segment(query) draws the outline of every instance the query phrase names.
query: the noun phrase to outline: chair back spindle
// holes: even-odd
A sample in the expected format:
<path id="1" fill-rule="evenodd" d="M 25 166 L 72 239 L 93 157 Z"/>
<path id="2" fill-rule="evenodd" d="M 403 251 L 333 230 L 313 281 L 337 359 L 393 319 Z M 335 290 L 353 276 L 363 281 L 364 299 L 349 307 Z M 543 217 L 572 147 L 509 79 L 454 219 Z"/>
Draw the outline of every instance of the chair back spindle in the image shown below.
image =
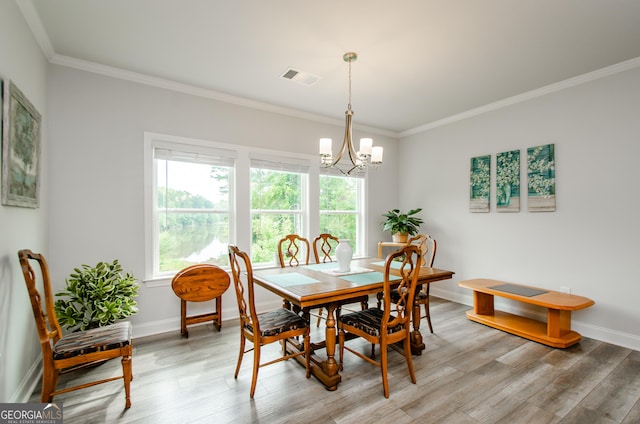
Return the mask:
<path id="1" fill-rule="evenodd" d="M 328 233 L 323 233 L 316 237 L 313 241 L 312 245 L 314 254 L 315 262 L 320 263 L 333 262 L 333 259 L 331 255 L 333 251 L 333 246 L 339 244 L 339 239 L 336 237 Z"/>
<path id="2" fill-rule="evenodd" d="M 287 266 L 293 267 L 301 265 L 309 265 L 310 245 L 308 240 L 296 234 L 288 234 L 278 242 L 278 252 L 280 265 L 283 269 Z"/>

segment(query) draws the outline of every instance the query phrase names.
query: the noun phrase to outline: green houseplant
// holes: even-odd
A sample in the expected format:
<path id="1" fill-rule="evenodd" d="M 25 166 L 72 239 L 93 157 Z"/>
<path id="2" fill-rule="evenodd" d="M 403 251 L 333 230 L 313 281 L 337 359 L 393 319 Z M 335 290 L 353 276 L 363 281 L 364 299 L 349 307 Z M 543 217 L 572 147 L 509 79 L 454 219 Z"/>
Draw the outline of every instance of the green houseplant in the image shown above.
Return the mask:
<path id="1" fill-rule="evenodd" d="M 61 326 L 73 331 L 94 328 L 111 324 L 120 319 L 125 318 L 138 312 L 136 298 L 139 286 L 135 278 L 130 274 L 124 272 L 117 259 L 111 263 L 100 262 L 95 266 L 83 265 L 79 268 L 75 268 L 73 273 L 65 280 L 66 288 L 55 295 L 62 298 L 55 301 L 56 314 Z"/>
<path id="2" fill-rule="evenodd" d="M 412 216 L 422 211 L 423 210 L 420 208 L 410 210 L 406 213 L 402 212 L 398 209 L 393 209 L 382 215 L 387 218 L 385 219 L 383 230 L 389 230 L 391 231 L 394 242 L 406 242 L 408 237 L 414 235 L 418 234 L 420 224 L 423 224 L 423 219 Z"/>

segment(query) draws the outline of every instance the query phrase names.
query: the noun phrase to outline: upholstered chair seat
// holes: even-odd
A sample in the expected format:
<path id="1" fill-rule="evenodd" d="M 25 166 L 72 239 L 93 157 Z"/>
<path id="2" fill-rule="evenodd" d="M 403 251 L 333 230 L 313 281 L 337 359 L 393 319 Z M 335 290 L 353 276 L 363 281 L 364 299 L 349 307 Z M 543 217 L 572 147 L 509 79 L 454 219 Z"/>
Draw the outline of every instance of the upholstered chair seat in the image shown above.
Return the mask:
<path id="1" fill-rule="evenodd" d="M 260 323 L 260 332 L 263 337 L 271 336 L 275 336 L 288 331 L 300 329 L 304 329 L 307 325 L 303 318 L 292 311 L 283 308 L 267 312 L 262 314 L 258 314 L 258 320 Z M 245 328 L 252 332 L 254 331 L 252 323 L 245 323 Z"/>
<path id="2" fill-rule="evenodd" d="M 132 326 L 130 322 L 119 322 L 105 327 L 101 327 L 74 333 L 70 333 L 62 337 L 53 347 L 53 357 L 55 360 L 72 358 L 73 357 L 90 353 L 122 348 L 129 345 L 132 337 Z"/>

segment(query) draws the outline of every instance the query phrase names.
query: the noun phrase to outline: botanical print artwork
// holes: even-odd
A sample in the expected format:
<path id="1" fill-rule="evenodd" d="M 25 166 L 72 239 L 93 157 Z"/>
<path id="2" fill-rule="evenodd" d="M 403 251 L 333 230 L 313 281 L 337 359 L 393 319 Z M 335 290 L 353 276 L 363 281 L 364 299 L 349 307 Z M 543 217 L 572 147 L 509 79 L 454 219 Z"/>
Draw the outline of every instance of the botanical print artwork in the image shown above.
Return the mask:
<path id="1" fill-rule="evenodd" d="M 532 212 L 535 211 L 555 211 L 555 172 L 554 143 L 540 146 L 528 148 L 527 157 L 528 191 L 528 210 Z"/>
<path id="2" fill-rule="evenodd" d="M 490 161 L 491 155 L 485 155 L 487 156 L 482 156 L 471 158 L 470 179 L 470 212 L 489 212 L 490 186 L 490 174 L 491 166 Z"/>
<path id="3" fill-rule="evenodd" d="M 500 212 L 518 212 L 520 209 L 520 150 L 514 150 L 513 151 L 498 153 L 496 156 L 496 209 Z"/>
<path id="4" fill-rule="evenodd" d="M 3 107 L 2 126 L 3 130 L 2 151 L 2 204 L 6 205 L 37 208 L 39 204 L 39 153 L 41 116 L 33 106 L 17 87 L 6 79 L 3 83 Z"/>

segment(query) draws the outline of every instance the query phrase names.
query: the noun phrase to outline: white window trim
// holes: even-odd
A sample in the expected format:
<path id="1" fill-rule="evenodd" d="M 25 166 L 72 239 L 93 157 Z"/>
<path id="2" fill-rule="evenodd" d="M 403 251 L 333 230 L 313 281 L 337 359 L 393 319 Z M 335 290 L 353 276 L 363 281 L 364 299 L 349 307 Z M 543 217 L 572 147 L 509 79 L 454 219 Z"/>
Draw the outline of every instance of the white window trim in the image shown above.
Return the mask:
<path id="1" fill-rule="evenodd" d="M 170 285 L 172 276 L 153 277 L 153 260 L 155 237 L 153 237 L 156 221 L 153 215 L 154 185 L 153 177 L 156 173 L 154 168 L 153 151 L 155 147 L 179 149 L 181 145 L 187 150 L 200 150 L 205 154 L 217 149 L 227 152 L 236 152 L 235 172 L 230 200 L 230 224 L 229 243 L 238 245 L 249 251 L 251 244 L 251 225 L 237 225 L 241 222 L 251 223 L 250 181 L 251 158 L 286 160 L 308 167 L 308 173 L 304 207 L 306 214 L 303 231 L 311 237 L 320 233 L 319 213 L 311 213 L 319 210 L 319 196 L 312 193 L 319 193 L 320 162 L 317 156 L 237 145 L 207 140 L 162 134 L 153 132 L 144 132 L 144 197 L 145 271 L 144 281 L 148 287 L 165 286 Z M 365 193 L 368 193 L 368 178 L 365 174 L 363 191 L 359 195 L 362 226 L 359 230 L 360 236 L 359 245 L 363 246 L 365 255 L 367 239 L 365 205 Z"/>

